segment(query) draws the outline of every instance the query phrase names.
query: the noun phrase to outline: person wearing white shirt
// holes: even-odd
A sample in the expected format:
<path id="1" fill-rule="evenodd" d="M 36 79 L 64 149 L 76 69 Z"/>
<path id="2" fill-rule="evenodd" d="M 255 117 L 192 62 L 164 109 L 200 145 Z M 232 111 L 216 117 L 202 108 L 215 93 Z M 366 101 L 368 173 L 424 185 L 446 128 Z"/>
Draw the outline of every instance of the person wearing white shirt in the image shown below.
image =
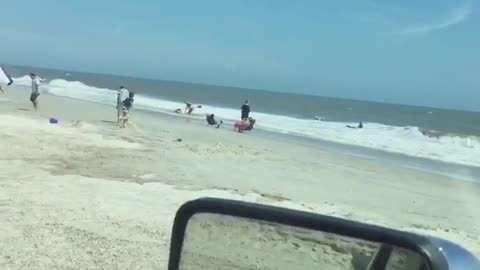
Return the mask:
<path id="1" fill-rule="evenodd" d="M 117 122 L 120 123 L 120 119 L 122 115 L 123 111 L 123 103 L 129 96 L 129 91 L 123 86 L 121 86 L 117 93 Z"/>
<path id="2" fill-rule="evenodd" d="M 38 111 L 38 98 L 40 94 L 39 87 L 43 79 L 33 73 L 30 73 L 30 77 L 32 82 L 31 86 L 32 88 L 32 92 L 30 98 L 30 100 L 33 104 L 35 111 Z"/>

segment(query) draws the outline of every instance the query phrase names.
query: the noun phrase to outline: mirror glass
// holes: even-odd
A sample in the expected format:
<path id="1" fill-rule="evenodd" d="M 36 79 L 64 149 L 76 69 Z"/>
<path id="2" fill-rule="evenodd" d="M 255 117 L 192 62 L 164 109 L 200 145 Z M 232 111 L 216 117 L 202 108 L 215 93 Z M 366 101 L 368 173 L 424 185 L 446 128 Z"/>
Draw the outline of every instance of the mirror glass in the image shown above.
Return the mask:
<path id="1" fill-rule="evenodd" d="M 407 250 L 343 236 L 275 223 L 224 215 L 200 213 L 191 217 L 186 228 L 179 267 L 180 270 L 237 270 L 241 269 L 284 270 L 354 269 L 397 269 L 422 270 L 427 269 L 422 256 Z"/>

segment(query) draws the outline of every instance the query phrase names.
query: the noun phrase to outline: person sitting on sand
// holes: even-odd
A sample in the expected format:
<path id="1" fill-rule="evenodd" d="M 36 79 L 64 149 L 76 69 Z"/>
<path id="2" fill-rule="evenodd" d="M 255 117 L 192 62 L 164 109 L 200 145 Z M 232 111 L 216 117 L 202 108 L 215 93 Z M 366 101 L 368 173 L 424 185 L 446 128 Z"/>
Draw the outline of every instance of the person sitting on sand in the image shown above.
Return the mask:
<path id="1" fill-rule="evenodd" d="M 243 131 L 251 131 L 253 128 L 256 121 L 254 118 L 250 117 L 248 118 L 249 124 L 249 125 L 244 128 Z"/>
<path id="2" fill-rule="evenodd" d="M 241 129 L 247 126 L 248 126 L 247 119 L 239 121 L 238 121 L 234 123 L 234 130 L 240 132 L 241 132 Z"/>
<path id="3" fill-rule="evenodd" d="M 208 114 L 207 113 L 206 120 L 209 126 L 215 126 L 216 124 L 216 128 L 219 128 L 223 122 L 222 120 L 218 122 L 215 119 L 215 115 L 213 114 Z"/>
<path id="4" fill-rule="evenodd" d="M 251 131 L 253 128 L 254 123 L 255 125 L 255 119 L 254 119 L 251 117 L 248 118 L 244 120 L 235 122 L 234 126 L 234 130 L 240 132 L 238 133 L 242 133 L 244 131 Z"/>

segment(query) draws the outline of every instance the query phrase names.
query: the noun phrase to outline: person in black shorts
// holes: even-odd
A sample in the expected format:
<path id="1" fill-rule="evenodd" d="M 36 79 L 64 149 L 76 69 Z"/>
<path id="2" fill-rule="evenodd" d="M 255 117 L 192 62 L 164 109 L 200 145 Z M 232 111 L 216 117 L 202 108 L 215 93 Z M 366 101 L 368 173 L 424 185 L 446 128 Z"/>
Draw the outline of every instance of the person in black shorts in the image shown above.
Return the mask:
<path id="1" fill-rule="evenodd" d="M 37 106 L 37 98 L 39 97 L 40 93 L 36 92 L 32 92 L 30 96 L 30 101 L 34 104 L 35 110 Z"/>
<path id="2" fill-rule="evenodd" d="M 35 111 L 38 111 L 38 98 L 40 94 L 39 87 L 39 86 L 41 83 L 41 78 L 33 73 L 30 73 L 30 77 L 32 81 L 31 88 L 32 86 L 32 92 L 30 96 L 30 100 L 33 104 Z"/>
<path id="3" fill-rule="evenodd" d="M 249 118 L 250 110 L 250 106 L 248 101 L 247 99 L 243 105 L 242 104 L 241 111 L 241 119 L 244 120 L 248 119 Z"/>

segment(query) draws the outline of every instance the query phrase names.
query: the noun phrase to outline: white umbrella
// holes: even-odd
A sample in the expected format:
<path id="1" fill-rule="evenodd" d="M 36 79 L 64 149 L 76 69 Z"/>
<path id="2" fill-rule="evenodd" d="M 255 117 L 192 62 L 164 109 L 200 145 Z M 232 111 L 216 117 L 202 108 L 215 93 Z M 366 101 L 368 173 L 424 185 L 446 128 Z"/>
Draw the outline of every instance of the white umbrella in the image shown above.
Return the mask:
<path id="1" fill-rule="evenodd" d="M 0 84 L 12 85 L 13 81 L 9 75 L 6 72 L 3 67 L 0 66 Z"/>

